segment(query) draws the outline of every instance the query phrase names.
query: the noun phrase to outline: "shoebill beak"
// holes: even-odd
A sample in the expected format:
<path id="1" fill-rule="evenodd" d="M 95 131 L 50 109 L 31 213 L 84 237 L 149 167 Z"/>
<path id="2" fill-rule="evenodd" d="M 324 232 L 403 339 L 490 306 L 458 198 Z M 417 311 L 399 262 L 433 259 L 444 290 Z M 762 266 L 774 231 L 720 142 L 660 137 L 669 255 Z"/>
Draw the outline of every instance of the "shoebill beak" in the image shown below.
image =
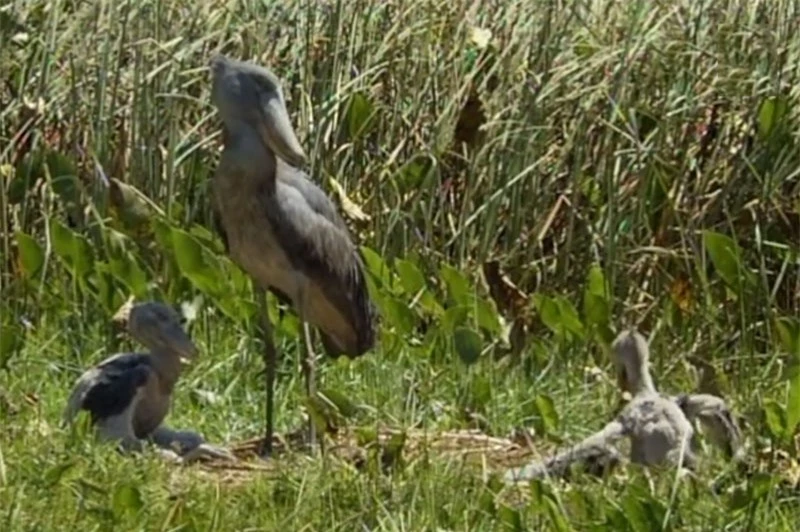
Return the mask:
<path id="1" fill-rule="evenodd" d="M 161 337 L 159 343 L 168 348 L 178 355 L 182 363 L 187 364 L 197 357 L 198 350 L 195 344 L 183 328 L 179 323 L 170 323 L 164 325 L 160 335 Z"/>
<path id="2" fill-rule="evenodd" d="M 258 133 L 266 147 L 291 166 L 298 168 L 302 167 L 306 161 L 306 156 L 293 130 L 289 116 L 281 96 L 274 93 L 261 95 L 260 109 L 261 117 L 257 124 Z"/>

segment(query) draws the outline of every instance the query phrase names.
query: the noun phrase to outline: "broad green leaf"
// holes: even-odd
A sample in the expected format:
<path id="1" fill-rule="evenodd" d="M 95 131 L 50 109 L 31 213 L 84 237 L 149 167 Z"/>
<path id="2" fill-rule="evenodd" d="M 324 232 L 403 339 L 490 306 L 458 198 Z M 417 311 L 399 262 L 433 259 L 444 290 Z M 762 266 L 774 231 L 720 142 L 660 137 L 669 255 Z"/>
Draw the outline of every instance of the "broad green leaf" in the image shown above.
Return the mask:
<path id="1" fill-rule="evenodd" d="M 141 229 L 146 225 L 153 214 L 153 210 L 151 206 L 144 198 L 144 194 L 134 187 L 115 178 L 111 178 L 109 186 L 109 200 L 118 218 L 124 227 L 130 231 L 136 231 Z"/>
<path id="2" fill-rule="evenodd" d="M 768 140 L 783 127 L 785 121 L 788 117 L 789 113 L 789 102 L 787 97 L 783 96 L 774 96 L 767 98 L 760 103 L 758 114 L 758 134 L 761 140 Z"/>
<path id="3" fill-rule="evenodd" d="M 76 193 L 76 182 L 69 180 L 58 180 L 58 178 L 64 178 L 64 177 L 77 179 L 78 170 L 77 163 L 70 157 L 62 152 L 54 151 L 49 151 L 46 156 L 46 161 L 50 174 L 54 181 L 53 187 L 57 194 L 62 195 L 66 194 L 71 198 L 72 194 Z"/>
<path id="4" fill-rule="evenodd" d="M 190 273 L 203 271 L 206 266 L 203 259 L 203 255 L 201 245 L 189 234 L 184 231 L 177 228 L 172 228 L 171 235 L 173 247 L 179 267 L 185 273 Z"/>
<path id="5" fill-rule="evenodd" d="M 157 243 L 158 243 L 162 251 L 166 251 L 171 254 L 173 252 L 172 233 L 171 226 L 164 220 L 157 218 L 153 220 L 153 227 Z"/>
<path id="6" fill-rule="evenodd" d="M 529 500 L 528 509 L 534 513 L 538 513 L 546 503 L 545 501 L 549 498 L 549 486 L 545 485 L 542 479 L 535 478 L 530 481 L 528 485 L 528 493 L 530 498 Z"/>
<path id="7" fill-rule="evenodd" d="M 749 491 L 745 486 L 736 486 L 733 490 L 728 500 L 728 508 L 731 510 L 741 510 L 756 502 L 751 499 Z"/>
<path id="8" fill-rule="evenodd" d="M 376 252 L 370 248 L 363 246 L 360 248 L 365 264 L 366 268 L 378 282 L 378 288 L 384 287 L 391 288 L 391 271 L 381 256 Z"/>
<path id="9" fill-rule="evenodd" d="M 796 371 L 789 384 L 789 390 L 786 409 L 786 434 L 794 434 L 800 423 L 800 371 Z"/>
<path id="10" fill-rule="evenodd" d="M 495 502 L 495 498 L 496 496 L 492 489 L 485 487 L 480 492 L 477 504 L 478 510 L 486 515 L 495 516 L 497 512 L 497 508 Z"/>
<path id="11" fill-rule="evenodd" d="M 418 301 L 421 308 L 426 312 L 435 316 L 442 316 L 445 311 L 441 304 L 436 299 L 430 290 L 425 290 L 420 297 Z"/>
<path id="12" fill-rule="evenodd" d="M 346 418 L 351 418 L 358 414 L 359 409 L 358 406 L 354 403 L 342 392 L 332 389 L 325 389 L 318 392 L 322 399 L 327 401 L 337 409 L 339 414 Z"/>
<path id="13" fill-rule="evenodd" d="M 411 191 L 416 191 L 420 189 L 434 168 L 434 163 L 431 157 L 427 155 L 418 155 L 409 161 L 400 168 L 395 179 L 402 194 Z"/>
<path id="14" fill-rule="evenodd" d="M 776 321 L 776 327 L 783 346 L 790 356 L 790 360 L 785 373 L 789 382 L 789 389 L 786 408 L 786 435 L 794 434 L 800 422 L 800 320 L 788 318 L 781 318 Z"/>
<path id="15" fill-rule="evenodd" d="M 547 514 L 549 518 L 551 526 L 550 530 L 554 530 L 558 532 L 567 532 L 573 530 L 568 524 L 560 507 L 552 497 L 548 497 L 544 500 L 547 507 Z"/>
<path id="16" fill-rule="evenodd" d="M 546 327 L 555 333 L 560 334 L 562 329 L 559 305 L 551 298 L 542 294 L 534 294 L 532 299 L 539 314 L 540 318 Z"/>
<path id="17" fill-rule="evenodd" d="M 631 530 L 638 532 L 645 532 L 651 530 L 647 513 L 639 497 L 639 494 L 634 491 L 625 495 L 622 501 L 622 508 Z"/>
<path id="18" fill-rule="evenodd" d="M 608 323 L 610 311 L 608 301 L 608 292 L 605 277 L 601 267 L 595 264 L 591 266 L 588 273 L 584 290 L 583 301 L 583 309 L 586 322 L 590 325 L 604 325 Z"/>
<path id="19" fill-rule="evenodd" d="M 326 433 L 329 425 L 335 426 L 334 412 L 322 398 L 316 394 L 313 396 L 307 395 L 303 397 L 302 401 L 306 409 L 308 414 L 318 433 L 322 434 Z"/>
<path id="20" fill-rule="evenodd" d="M 350 98 L 347 115 L 349 139 L 354 140 L 360 136 L 364 135 L 373 124 L 376 112 L 374 106 L 363 92 L 354 92 Z"/>
<path id="21" fill-rule="evenodd" d="M 587 323 L 594 325 L 607 324 L 609 317 L 609 309 L 607 301 L 603 298 L 589 292 L 586 292 L 583 299 L 584 313 Z"/>
<path id="22" fill-rule="evenodd" d="M 388 323 L 396 328 L 398 333 L 404 335 L 408 335 L 412 334 L 414 329 L 416 320 L 414 315 L 408 304 L 392 296 L 387 296 L 383 298 L 384 310 L 384 318 Z"/>
<path id="23" fill-rule="evenodd" d="M 781 347 L 789 354 L 800 359 L 800 320 L 786 317 L 783 317 L 775 320 L 775 326 L 781 343 Z"/>
<path id="24" fill-rule="evenodd" d="M 455 305 L 446 309 L 442 317 L 441 324 L 442 331 L 446 333 L 452 333 L 457 327 L 466 323 L 469 316 L 469 307 L 462 305 Z"/>
<path id="25" fill-rule="evenodd" d="M 582 338 L 585 334 L 583 325 L 580 319 L 577 311 L 571 302 L 562 296 L 556 296 L 556 302 L 558 306 L 562 324 L 564 328 L 579 337 Z"/>
<path id="26" fill-rule="evenodd" d="M 593 264 L 589 269 L 586 281 L 586 291 L 597 296 L 604 298 L 604 299 L 608 297 L 608 288 L 603 269 L 598 264 Z"/>
<path id="27" fill-rule="evenodd" d="M 772 438 L 782 442 L 786 434 L 786 412 L 779 404 L 771 400 L 766 400 L 763 408 L 764 420 Z"/>
<path id="28" fill-rule="evenodd" d="M 774 475 L 767 472 L 755 472 L 749 480 L 749 491 L 751 501 L 759 501 L 774 493 L 773 489 L 778 478 Z"/>
<path id="29" fill-rule="evenodd" d="M 740 289 L 745 279 L 742 279 L 746 274 L 741 265 L 741 256 L 738 247 L 732 239 L 726 235 L 709 231 L 703 231 L 703 244 L 716 270 L 725 283 L 731 288 L 736 290 L 737 295 L 741 296 Z"/>
<path id="30" fill-rule="evenodd" d="M 214 303 L 225 315 L 234 320 L 239 321 L 246 321 L 253 318 L 258 311 L 258 305 L 252 302 L 245 300 L 241 296 L 234 294 L 228 294 L 230 295 L 214 298 Z M 287 319 L 285 319 L 280 323 L 280 328 L 285 328 Z"/>
<path id="31" fill-rule="evenodd" d="M 81 183 L 74 170 L 67 167 L 73 163 L 65 159 L 62 163 L 69 165 L 62 168 L 56 168 L 55 173 L 50 162 L 51 180 L 51 187 L 56 194 L 60 197 L 62 203 L 73 218 L 81 215 L 77 213 L 81 203 Z"/>
<path id="32" fill-rule="evenodd" d="M 82 277 L 91 272 L 94 267 L 94 259 L 92 247 L 84 237 L 74 232 L 59 221 L 53 219 L 50 223 L 50 236 L 53 250 L 57 256 L 61 259 L 75 277 Z"/>
<path id="33" fill-rule="evenodd" d="M 58 484 L 64 476 L 69 470 L 73 469 L 76 464 L 75 460 L 68 460 L 52 467 L 45 471 L 43 477 L 46 485 L 51 488 Z"/>
<path id="34" fill-rule="evenodd" d="M 211 257 L 210 252 L 206 252 L 196 239 L 183 230 L 173 227 L 171 231 L 173 249 L 178 266 L 182 273 L 199 289 L 212 296 L 222 296 L 225 291 L 221 288 L 222 280 L 216 269 L 209 264 Z"/>
<path id="35" fill-rule="evenodd" d="M 584 60 L 587 60 L 598 51 L 598 47 L 594 44 L 586 37 L 582 37 L 573 45 L 573 51 L 575 55 Z"/>
<path id="36" fill-rule="evenodd" d="M 584 328 L 573 305 L 566 299 L 560 296 L 552 298 L 542 294 L 534 294 L 533 300 L 542 321 L 547 327 L 555 333 L 560 335 L 564 335 L 569 332 L 581 338 L 585 335 Z"/>
<path id="37" fill-rule="evenodd" d="M 96 264 L 96 274 L 94 278 L 95 284 L 97 290 L 93 295 L 109 316 L 112 314 L 122 305 L 122 298 L 117 291 L 113 281 L 113 277 L 110 273 L 110 265 L 101 261 Z"/>
<path id="38" fill-rule="evenodd" d="M 147 277 L 143 270 L 139 266 L 138 261 L 132 253 L 126 253 L 120 258 L 112 258 L 109 262 L 109 271 L 114 278 L 126 286 L 130 292 L 138 299 L 143 299 L 147 297 Z"/>
<path id="39" fill-rule="evenodd" d="M 494 302 L 481 297 L 476 297 L 476 314 L 478 325 L 491 334 L 498 335 L 502 334 L 502 326 L 500 321 L 500 317 L 494 305 Z"/>
<path id="40" fill-rule="evenodd" d="M 16 242 L 18 247 L 21 266 L 24 274 L 30 278 L 38 274 L 44 263 L 45 255 L 42 248 L 35 239 L 24 233 L 19 231 L 15 233 Z"/>
<path id="41" fill-rule="evenodd" d="M 478 333 L 471 329 L 466 327 L 460 326 L 455 329 L 454 334 L 454 344 L 456 352 L 461 360 L 467 365 L 471 365 L 478 361 L 482 350 L 482 341 Z"/>
<path id="42" fill-rule="evenodd" d="M 449 265 L 443 264 L 440 269 L 440 274 L 447 286 L 448 294 L 453 301 L 459 304 L 472 304 L 472 299 L 474 295 L 474 291 L 470 283 L 467 279 L 461 272 Z"/>
<path id="43" fill-rule="evenodd" d="M 14 205 L 23 202 L 31 189 L 36 182 L 35 178 L 28 176 L 18 175 L 11 177 L 16 173 L 12 167 L 8 166 L 0 168 L 0 177 L 3 181 L 8 182 L 7 199 L 10 205 Z"/>
<path id="44" fill-rule="evenodd" d="M 0 324 L 0 369 L 6 369 L 10 360 L 21 348 L 23 344 L 24 334 L 22 330 L 19 326 L 5 322 Z"/>
<path id="45" fill-rule="evenodd" d="M 124 515 L 129 513 L 134 514 L 138 513 L 144 505 L 142 498 L 141 493 L 137 487 L 131 484 L 123 484 L 114 490 L 112 501 L 112 506 L 116 515 Z"/>
<path id="46" fill-rule="evenodd" d="M 507 505 L 503 504 L 498 508 L 497 515 L 499 521 L 502 525 L 502 529 L 517 532 L 524 531 L 525 529 L 520 511 Z"/>
<path id="47" fill-rule="evenodd" d="M 379 434 L 376 428 L 371 426 L 361 426 L 355 428 L 356 439 L 358 447 L 366 448 L 370 446 L 373 446 L 379 442 Z"/>
<path id="48" fill-rule="evenodd" d="M 398 433 L 392 434 L 384 446 L 381 458 L 382 459 L 382 463 L 389 467 L 396 467 L 402 465 L 402 456 L 407 438 L 406 432 L 400 432 Z"/>
<path id="49" fill-rule="evenodd" d="M 557 431 L 559 424 L 559 417 L 552 398 L 548 395 L 538 394 L 534 399 L 537 413 L 540 419 L 542 428 L 546 433 L 551 434 Z"/>
<path id="50" fill-rule="evenodd" d="M 397 272 L 404 290 L 409 296 L 414 296 L 426 286 L 425 278 L 417 266 L 411 262 L 403 259 L 395 259 L 395 268 Z"/>
<path id="51" fill-rule="evenodd" d="M 94 268 L 94 255 L 92 246 L 84 236 L 78 234 L 74 234 L 73 249 L 73 263 L 76 274 L 80 277 L 84 276 L 92 272 Z"/>
<path id="52" fill-rule="evenodd" d="M 473 376 L 470 386 L 470 397 L 472 407 L 476 409 L 485 410 L 492 398 L 492 383 L 488 375 L 484 373 L 480 373 Z"/>

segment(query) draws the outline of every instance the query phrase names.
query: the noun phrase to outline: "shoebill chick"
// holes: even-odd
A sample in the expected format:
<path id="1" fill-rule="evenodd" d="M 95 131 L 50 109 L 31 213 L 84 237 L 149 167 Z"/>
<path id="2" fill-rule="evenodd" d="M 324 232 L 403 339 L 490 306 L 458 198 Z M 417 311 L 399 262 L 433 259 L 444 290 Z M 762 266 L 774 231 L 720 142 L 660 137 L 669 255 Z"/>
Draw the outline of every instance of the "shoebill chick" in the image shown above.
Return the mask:
<path id="1" fill-rule="evenodd" d="M 100 439 L 108 441 L 118 441 L 123 451 L 141 451 L 149 440 L 158 446 L 163 457 L 185 462 L 204 456 L 230 458 L 228 451 L 208 445 L 200 435 L 189 431 L 175 431 L 162 424 L 170 408 L 172 392 L 181 373 L 183 360 L 193 360 L 197 354 L 197 348 L 183 328 L 179 314 L 169 306 L 156 302 L 144 302 L 126 308 L 121 317 L 132 337 L 148 348 L 150 352 L 120 353 L 107 358 L 85 372 L 79 377 L 68 400 L 63 416 L 64 425 L 71 424 L 80 411 L 87 411 Z"/>
<path id="2" fill-rule="evenodd" d="M 662 400 L 666 399 L 675 404 L 689 423 L 693 425 L 695 421 L 699 422 L 713 444 L 721 449 L 729 459 L 740 459 L 742 450 L 742 433 L 723 398 L 708 394 L 681 394 L 677 396 L 666 396 L 658 393 L 653 383 L 649 366 L 649 349 L 645 340 L 637 331 L 620 334 L 617 340 L 619 349 L 615 349 L 614 363 L 617 373 L 617 380 L 622 391 L 630 393 L 635 397 L 643 392 L 656 395 Z M 692 431 L 692 455 L 697 452 L 696 431 Z M 682 417 L 676 415 L 674 408 L 669 407 L 670 417 L 675 423 Z"/>
<path id="3" fill-rule="evenodd" d="M 572 463 L 583 463 L 589 457 L 602 457 L 613 465 L 618 461 L 619 453 L 615 446 L 618 441 L 627 437 L 631 441 L 630 461 L 644 465 L 679 464 L 693 469 L 695 458 L 689 444 L 694 432 L 691 424 L 675 401 L 660 395 L 655 388 L 649 370 L 649 350 L 646 340 L 637 331 L 624 331 L 612 343 L 612 358 L 620 388 L 633 394 L 631 401 L 602 429 L 571 448 L 542 462 L 534 462 L 521 468 L 509 470 L 504 477 L 507 482 L 522 481 L 545 476 L 563 476 Z"/>
<path id="4" fill-rule="evenodd" d="M 659 394 L 653 382 L 649 366 L 649 347 L 644 337 L 636 331 L 624 331 L 612 342 L 612 358 L 620 390 L 632 394 L 632 399 L 609 424 L 578 444 L 546 460 L 533 462 L 521 468 L 509 470 L 504 477 L 507 483 L 551 476 L 566 477 L 572 465 L 578 464 L 597 472 L 598 464 L 605 470 L 615 467 L 623 458 L 615 446 L 618 441 L 626 437 L 631 441 L 630 461 L 646 466 L 677 465 L 692 469 L 696 466 L 696 445 L 693 421 L 700 421 L 713 443 L 724 449 L 729 457 L 738 458 L 741 452 L 741 432 L 724 401 L 718 397 L 706 394 L 684 394 L 674 397 Z"/>

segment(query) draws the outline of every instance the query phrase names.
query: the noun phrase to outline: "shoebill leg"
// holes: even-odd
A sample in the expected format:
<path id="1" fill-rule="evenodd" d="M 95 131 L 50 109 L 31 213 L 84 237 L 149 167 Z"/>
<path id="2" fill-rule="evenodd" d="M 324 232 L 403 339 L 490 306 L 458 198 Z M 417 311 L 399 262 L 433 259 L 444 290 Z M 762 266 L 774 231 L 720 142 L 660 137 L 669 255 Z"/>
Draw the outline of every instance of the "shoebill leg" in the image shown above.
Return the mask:
<path id="1" fill-rule="evenodd" d="M 262 318 L 260 331 L 264 347 L 264 352 L 263 352 L 265 367 L 266 401 L 265 407 L 266 415 L 266 431 L 260 454 L 264 457 L 268 457 L 272 454 L 273 446 L 274 422 L 274 389 L 277 359 L 277 353 L 272 332 L 272 325 L 269 319 L 267 293 L 263 288 L 258 287 L 256 290 L 256 296 L 259 302 L 259 310 Z"/>
<path id="2" fill-rule="evenodd" d="M 308 398 L 314 398 L 316 394 L 315 369 L 315 355 L 313 347 L 313 337 L 308 322 L 302 321 L 305 350 L 305 356 L 302 360 L 302 368 L 306 382 L 306 390 Z M 309 447 L 313 450 L 316 445 L 316 427 L 311 413 L 309 411 L 308 440 Z"/>

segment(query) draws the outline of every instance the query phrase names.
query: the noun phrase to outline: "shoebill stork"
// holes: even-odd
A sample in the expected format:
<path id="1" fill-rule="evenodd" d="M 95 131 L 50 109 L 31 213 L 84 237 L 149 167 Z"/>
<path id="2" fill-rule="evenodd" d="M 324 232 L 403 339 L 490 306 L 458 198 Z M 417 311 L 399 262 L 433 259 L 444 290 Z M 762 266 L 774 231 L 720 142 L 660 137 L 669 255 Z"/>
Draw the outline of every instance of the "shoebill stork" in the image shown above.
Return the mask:
<path id="1" fill-rule="evenodd" d="M 208 445 L 200 435 L 190 431 L 176 431 L 162 424 L 170 408 L 172 392 L 181 373 L 184 360 L 196 358 L 197 348 L 181 325 L 181 317 L 171 307 L 157 302 L 144 302 L 133 305 L 126 305 L 116 317 L 119 321 L 126 322 L 129 333 L 133 338 L 149 348 L 150 352 L 120 353 L 107 358 L 85 372 L 78 378 L 68 399 L 63 415 L 63 425 L 71 425 L 80 411 L 87 411 L 101 440 L 118 441 L 122 451 L 142 451 L 148 441 L 158 445 L 163 457 L 185 462 L 204 456 L 231 459 L 232 455 L 225 450 Z"/>
<path id="2" fill-rule="evenodd" d="M 632 399 L 604 428 L 567 450 L 543 461 L 538 461 L 507 472 L 505 478 L 507 483 L 551 476 L 566 476 L 573 463 L 591 467 L 598 463 L 612 468 L 623 459 L 615 444 L 624 437 L 631 441 L 630 462 L 648 466 L 671 464 L 694 469 L 697 461 L 694 423 L 697 419 L 709 433 L 713 443 L 723 448 L 730 458 L 738 458 L 742 435 L 722 398 L 706 394 L 685 394 L 675 397 L 660 394 L 653 383 L 649 367 L 649 347 L 644 337 L 636 331 L 623 331 L 612 344 L 612 356 L 618 383 L 622 391 L 632 394 Z"/>
<path id="3" fill-rule="evenodd" d="M 266 433 L 262 454 L 271 454 L 274 422 L 274 384 L 277 353 L 265 304 L 268 290 L 284 303 L 292 304 L 302 322 L 306 353 L 302 365 L 308 395 L 315 395 L 314 368 L 315 358 L 309 324 L 318 329 L 326 352 L 331 356 L 360 357 L 375 344 L 375 310 L 368 293 L 361 254 L 333 203 L 300 168 L 307 159 L 292 128 L 278 78 L 267 69 L 254 64 L 217 56 L 211 60 L 212 100 L 223 123 L 223 152 L 212 182 L 215 221 L 228 254 L 255 282 L 262 309 L 266 375 Z M 308 443 L 313 446 L 316 439 L 313 422 L 309 421 Z"/>

